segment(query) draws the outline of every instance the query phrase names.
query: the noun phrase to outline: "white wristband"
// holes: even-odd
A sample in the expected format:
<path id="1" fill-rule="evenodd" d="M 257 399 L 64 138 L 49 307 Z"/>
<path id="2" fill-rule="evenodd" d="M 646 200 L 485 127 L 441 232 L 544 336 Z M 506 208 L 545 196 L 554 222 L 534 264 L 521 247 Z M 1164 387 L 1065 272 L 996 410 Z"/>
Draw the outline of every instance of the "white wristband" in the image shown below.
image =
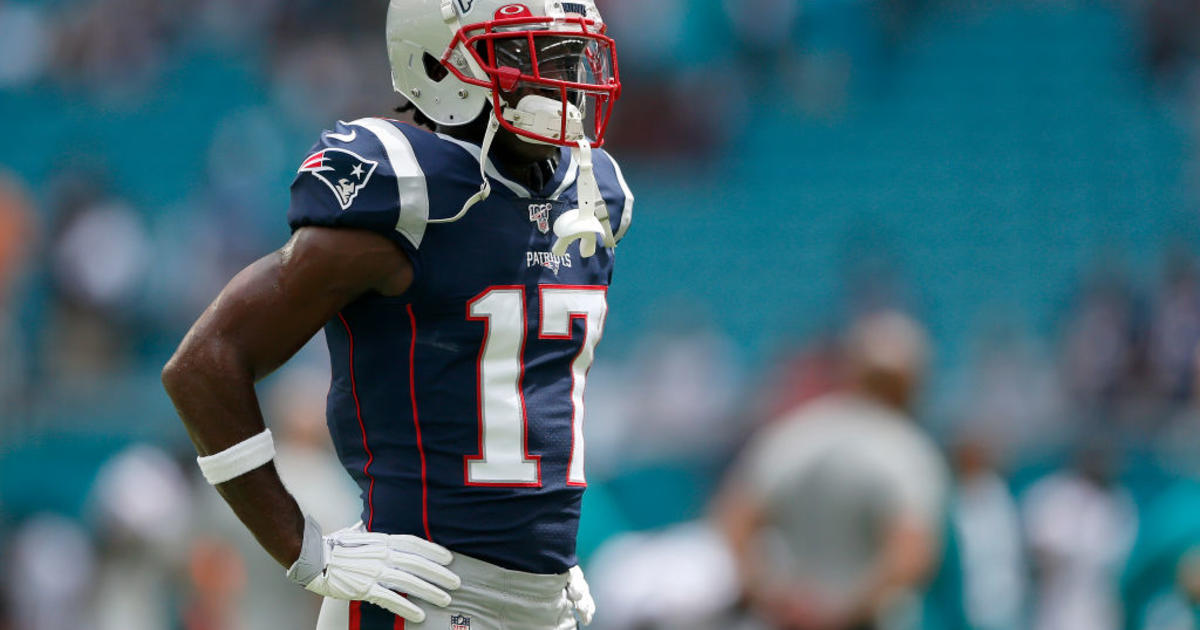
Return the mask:
<path id="1" fill-rule="evenodd" d="M 271 461 L 276 454 L 270 429 L 266 429 L 262 432 L 222 451 L 208 456 L 197 457 L 198 464 L 206 480 L 212 485 L 220 484 L 245 474 Z"/>

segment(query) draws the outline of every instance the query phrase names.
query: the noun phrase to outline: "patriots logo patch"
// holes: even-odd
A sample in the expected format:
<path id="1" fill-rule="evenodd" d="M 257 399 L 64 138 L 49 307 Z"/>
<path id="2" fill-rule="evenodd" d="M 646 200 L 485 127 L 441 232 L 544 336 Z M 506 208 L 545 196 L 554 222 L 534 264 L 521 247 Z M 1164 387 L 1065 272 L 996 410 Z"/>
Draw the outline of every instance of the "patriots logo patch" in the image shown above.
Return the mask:
<path id="1" fill-rule="evenodd" d="M 453 615 L 450 619 L 450 630 L 470 630 L 471 624 L 471 619 L 469 616 L 461 615 Z"/>
<path id="2" fill-rule="evenodd" d="M 377 162 L 366 159 L 348 150 L 329 148 L 312 155 L 306 159 L 299 169 L 298 173 L 310 173 L 324 183 L 335 195 L 342 210 L 348 210 L 351 206 L 361 190 L 365 187 L 378 166 Z"/>

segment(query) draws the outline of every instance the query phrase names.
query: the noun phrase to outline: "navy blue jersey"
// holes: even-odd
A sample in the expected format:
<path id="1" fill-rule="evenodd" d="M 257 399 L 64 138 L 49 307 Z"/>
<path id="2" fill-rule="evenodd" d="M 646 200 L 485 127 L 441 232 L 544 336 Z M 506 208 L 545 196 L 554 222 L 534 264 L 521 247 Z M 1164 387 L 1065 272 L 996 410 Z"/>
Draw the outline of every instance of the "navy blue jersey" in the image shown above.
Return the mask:
<path id="1" fill-rule="evenodd" d="M 492 194 L 456 222 L 446 223 L 479 188 L 479 147 L 395 121 L 363 118 L 325 133 L 295 177 L 288 220 L 294 230 L 308 225 L 366 229 L 388 237 L 408 255 L 416 274 L 411 288 L 399 298 L 367 294 L 345 308 L 325 327 L 333 373 L 327 408 L 328 423 L 340 459 L 362 489 L 364 522 L 370 531 L 419 535 L 459 552 L 515 570 L 559 574 L 573 565 L 582 490 L 585 486 L 582 427 L 584 384 L 604 322 L 615 251 L 601 246 L 592 258 L 581 258 L 577 242 L 562 257 L 552 254 L 554 219 L 577 206 L 575 180 L 579 169 L 568 149 L 562 149 L 556 172 L 541 190 L 533 191 L 505 178 L 489 163 Z M 633 200 L 615 162 L 604 151 L 594 153 L 595 173 L 618 239 L 629 229 Z"/>

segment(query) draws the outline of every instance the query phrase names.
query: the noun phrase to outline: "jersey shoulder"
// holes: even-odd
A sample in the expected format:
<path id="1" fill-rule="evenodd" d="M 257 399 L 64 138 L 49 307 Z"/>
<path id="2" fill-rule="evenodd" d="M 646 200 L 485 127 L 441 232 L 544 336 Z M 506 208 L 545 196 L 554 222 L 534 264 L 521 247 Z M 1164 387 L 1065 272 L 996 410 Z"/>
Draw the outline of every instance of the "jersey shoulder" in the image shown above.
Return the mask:
<path id="1" fill-rule="evenodd" d="M 380 118 L 363 118 L 348 122 L 338 122 L 334 129 L 325 131 L 301 164 L 293 181 L 288 221 L 293 230 L 306 226 L 345 227 L 370 230 L 386 236 L 411 253 L 420 247 L 431 213 L 430 188 L 445 189 L 447 176 L 470 166 L 467 153 L 433 133 L 398 121 Z"/>
<path id="2" fill-rule="evenodd" d="M 616 159 L 604 149 L 595 149 L 593 161 L 596 177 L 602 196 L 608 205 L 615 238 L 618 242 L 624 237 L 632 222 L 633 216 L 634 196 Z"/>

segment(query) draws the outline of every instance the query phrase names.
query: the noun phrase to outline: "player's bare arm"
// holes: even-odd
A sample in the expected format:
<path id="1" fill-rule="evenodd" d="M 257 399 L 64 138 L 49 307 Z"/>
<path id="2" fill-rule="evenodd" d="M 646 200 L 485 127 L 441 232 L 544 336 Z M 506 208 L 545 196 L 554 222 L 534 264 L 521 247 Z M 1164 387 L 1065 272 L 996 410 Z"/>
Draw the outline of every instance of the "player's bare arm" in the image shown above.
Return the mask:
<path id="1" fill-rule="evenodd" d="M 163 381 L 200 455 L 212 455 L 263 431 L 264 423 L 253 385 L 285 362 L 345 305 L 369 291 L 398 296 L 412 281 L 412 268 L 402 251 L 383 237 L 366 231 L 309 227 L 300 229 L 285 246 L 245 268 L 227 286 L 193 326 L 163 371 Z M 273 465 L 267 465 L 215 487 L 272 557 L 286 567 L 299 556 L 305 522 L 299 508 L 282 484 Z"/>
<path id="2" fill-rule="evenodd" d="M 401 617 L 420 623 L 426 613 L 396 591 L 445 607 L 451 600 L 446 591 L 459 587 L 459 579 L 443 566 L 450 562 L 450 552 L 433 543 L 412 537 L 344 530 L 323 537 L 319 524 L 303 515 L 300 507 L 286 490 L 270 460 L 273 454 L 253 385 L 288 359 L 343 307 L 368 292 L 391 296 L 403 293 L 412 281 L 412 268 L 406 256 L 384 237 L 360 230 L 301 227 L 284 247 L 249 266 L 236 276 L 197 321 L 163 371 L 163 381 L 200 455 L 201 469 L 258 541 L 287 570 L 290 579 L 323 596 L 372 602 Z M 251 451 L 268 449 L 263 465 L 243 457 L 248 444 Z"/>

